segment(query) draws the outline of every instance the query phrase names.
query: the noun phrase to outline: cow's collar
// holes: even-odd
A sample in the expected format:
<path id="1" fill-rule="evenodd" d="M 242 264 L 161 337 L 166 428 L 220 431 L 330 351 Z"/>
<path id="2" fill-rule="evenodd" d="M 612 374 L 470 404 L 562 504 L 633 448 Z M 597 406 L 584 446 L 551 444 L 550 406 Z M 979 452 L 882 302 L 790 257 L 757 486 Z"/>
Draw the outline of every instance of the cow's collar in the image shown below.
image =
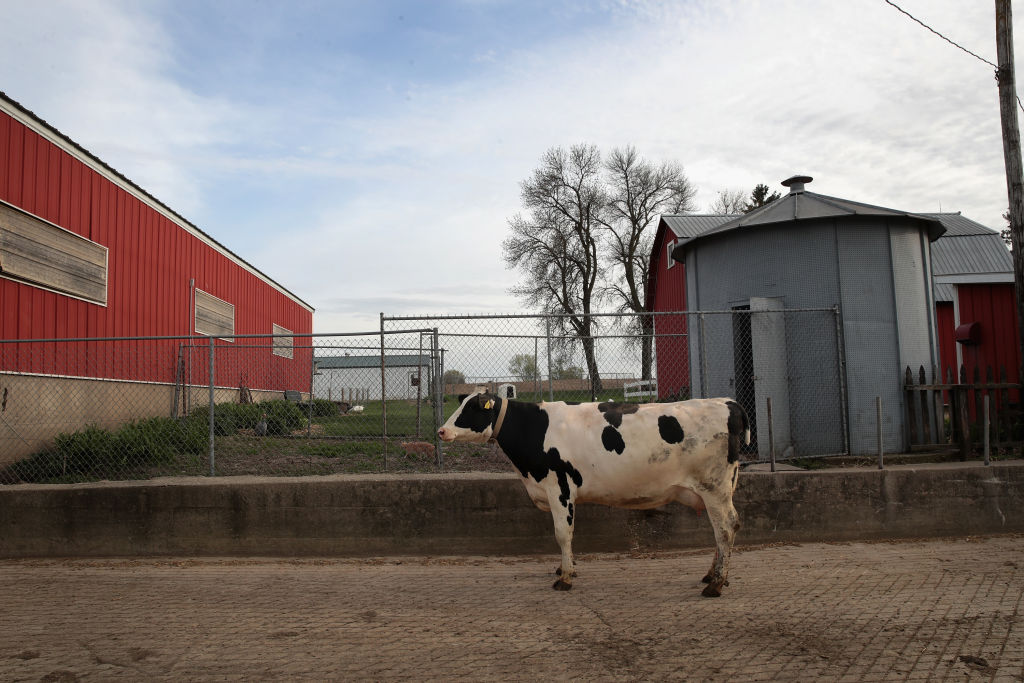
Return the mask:
<path id="1" fill-rule="evenodd" d="M 498 416 L 492 431 L 491 436 L 488 441 L 493 443 L 497 441 L 497 437 L 502 426 L 508 405 L 508 400 L 499 398 L 500 406 Z"/>

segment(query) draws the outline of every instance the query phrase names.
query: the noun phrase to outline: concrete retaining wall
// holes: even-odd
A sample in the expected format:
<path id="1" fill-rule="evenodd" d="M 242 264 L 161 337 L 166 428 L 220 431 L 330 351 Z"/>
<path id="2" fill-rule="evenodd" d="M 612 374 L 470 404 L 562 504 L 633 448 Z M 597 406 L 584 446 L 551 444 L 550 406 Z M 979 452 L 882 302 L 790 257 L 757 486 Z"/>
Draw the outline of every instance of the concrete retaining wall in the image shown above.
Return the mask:
<path id="1" fill-rule="evenodd" d="M 557 553 L 549 515 L 534 508 L 515 475 L 466 474 L 402 476 L 394 475 L 272 479 L 248 477 L 117 482 L 64 486 L 24 485 L 0 487 L 0 557 L 210 555 L 299 556 L 450 555 Z M 1024 461 L 982 467 L 977 464 L 897 467 L 881 471 L 869 469 L 742 474 L 735 502 L 742 521 L 738 544 L 886 538 L 954 536 L 1024 531 Z M 658 510 L 628 511 L 587 504 L 579 507 L 574 548 L 579 552 L 710 547 L 714 539 L 706 518 L 674 503 Z"/>

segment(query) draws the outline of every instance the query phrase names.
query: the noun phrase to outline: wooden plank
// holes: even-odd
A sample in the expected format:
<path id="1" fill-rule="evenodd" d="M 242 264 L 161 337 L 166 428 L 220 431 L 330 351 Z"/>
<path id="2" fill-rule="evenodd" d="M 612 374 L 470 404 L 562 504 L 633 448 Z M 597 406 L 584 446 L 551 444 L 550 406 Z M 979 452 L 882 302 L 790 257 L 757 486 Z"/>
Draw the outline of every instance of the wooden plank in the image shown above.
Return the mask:
<path id="1" fill-rule="evenodd" d="M 107 290 L 107 250 L 103 246 L 0 203 L 0 272 L 6 275 L 68 294 L 106 304 Z"/>
<path id="2" fill-rule="evenodd" d="M 906 394 L 904 403 L 905 407 L 905 416 L 909 440 L 910 444 L 920 444 L 917 427 L 916 411 L 915 407 L 917 402 L 913 382 L 913 373 L 908 365 L 905 374 L 905 380 Z"/>
<path id="3" fill-rule="evenodd" d="M 195 292 L 195 328 L 197 333 L 215 336 L 229 336 L 234 334 L 234 306 L 197 288 Z"/>
<path id="4" fill-rule="evenodd" d="M 17 278 L 76 296 L 100 303 L 106 303 L 106 288 L 105 283 L 99 283 L 86 279 L 77 277 L 58 268 L 10 254 L 3 254 L 3 272 Z"/>
<path id="5" fill-rule="evenodd" d="M 923 442 L 927 444 L 933 443 L 930 425 L 928 392 L 925 388 L 919 391 Z M 919 371 L 920 384 L 923 385 L 927 382 L 924 368 L 922 364 Z"/>
<path id="6" fill-rule="evenodd" d="M 5 255 L 15 255 L 26 259 L 62 269 L 70 274 L 96 282 L 105 283 L 106 279 L 106 268 L 105 263 L 97 264 L 89 260 L 85 260 L 65 251 L 56 250 L 48 246 L 12 232 L 6 231 L 0 228 L 0 270 L 9 271 L 4 265 Z"/>
<path id="7" fill-rule="evenodd" d="M 103 246 L 74 233 L 36 218 L 5 204 L 0 204 L 0 231 L 9 231 L 62 253 L 67 253 L 98 266 L 105 266 L 107 249 Z"/>
<path id="8" fill-rule="evenodd" d="M 973 394 L 974 412 L 974 424 L 981 426 L 983 419 L 983 401 L 982 390 L 980 389 L 981 381 L 980 368 L 976 365 L 973 369 L 973 382 L 971 392 Z"/>
<path id="9" fill-rule="evenodd" d="M 273 337 L 272 354 L 287 358 L 294 358 L 294 349 L 293 351 L 294 339 L 291 337 Z M 272 326 L 273 334 L 292 334 L 292 330 L 287 329 L 275 323 Z"/>
<path id="10" fill-rule="evenodd" d="M 960 455 L 962 461 L 968 458 L 971 449 L 969 416 L 966 368 L 961 364 L 960 372 L 961 386 L 955 392 L 957 395 L 957 418 L 959 434 Z"/>

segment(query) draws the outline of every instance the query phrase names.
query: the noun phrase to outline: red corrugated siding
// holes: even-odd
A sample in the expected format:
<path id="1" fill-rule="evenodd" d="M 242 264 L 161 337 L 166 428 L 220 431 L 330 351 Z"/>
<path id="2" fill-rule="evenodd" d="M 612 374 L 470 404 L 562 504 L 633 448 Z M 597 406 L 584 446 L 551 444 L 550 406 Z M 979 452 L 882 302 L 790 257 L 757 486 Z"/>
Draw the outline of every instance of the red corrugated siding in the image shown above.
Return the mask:
<path id="1" fill-rule="evenodd" d="M 962 346 L 962 356 L 969 380 L 973 379 L 974 367 L 979 368 L 983 380 L 988 367 L 992 367 L 997 379 L 1001 368 L 1005 368 L 1008 380 L 1016 383 L 1019 377 L 1018 358 L 1019 341 L 1017 331 L 1014 289 L 1013 284 L 969 284 L 957 286 L 960 324 L 975 322 L 979 323 L 981 334 L 981 343 L 975 346 Z"/>
<path id="2" fill-rule="evenodd" d="M 938 302 L 936 306 L 936 321 L 940 352 L 940 372 L 943 382 L 947 375 L 947 369 L 954 377 L 958 373 L 956 355 L 954 305 L 950 302 Z"/>
<path id="3" fill-rule="evenodd" d="M 663 336 L 656 339 L 656 355 L 659 399 L 692 394 L 687 336 Z M 678 262 L 671 268 L 667 268 L 666 242 L 672 236 L 666 231 L 659 238 L 654 248 L 654 266 L 657 270 L 655 283 L 653 309 L 656 313 L 686 311 L 686 291 L 685 266 Z M 688 328 L 686 315 L 676 316 L 658 316 L 655 320 L 655 335 L 685 335 Z"/>
<path id="4" fill-rule="evenodd" d="M 198 288 L 236 305 L 236 334 L 269 334 L 274 322 L 300 334 L 312 332 L 312 313 L 137 198 L 2 111 L 0 116 L 0 199 L 108 247 L 108 300 L 104 307 L 0 277 L 0 339 L 186 335 L 192 333 L 189 280 L 194 277 Z M 41 345 L 5 352 L 2 370 L 153 381 L 173 381 L 178 342 L 124 342 L 117 344 L 91 342 Z M 272 356 L 269 349 L 240 349 L 255 343 L 269 344 L 269 340 L 217 344 L 237 351 L 218 353 L 217 384 L 236 387 L 241 367 L 264 368 L 248 387 L 308 390 L 311 352 L 296 348 L 294 360 Z M 193 364 L 193 369 L 205 382 L 207 357 Z"/>

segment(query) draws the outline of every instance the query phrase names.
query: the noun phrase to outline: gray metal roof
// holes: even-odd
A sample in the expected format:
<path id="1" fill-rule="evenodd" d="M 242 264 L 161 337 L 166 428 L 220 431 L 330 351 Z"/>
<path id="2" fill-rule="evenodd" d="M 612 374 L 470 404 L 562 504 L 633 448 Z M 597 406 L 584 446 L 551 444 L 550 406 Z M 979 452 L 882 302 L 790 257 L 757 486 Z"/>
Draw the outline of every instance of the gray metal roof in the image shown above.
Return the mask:
<path id="1" fill-rule="evenodd" d="M 953 301 L 955 294 L 954 283 L 987 282 L 1013 282 L 1012 256 L 998 232 L 956 213 L 939 213 L 935 214 L 923 214 L 939 220 L 948 231 L 931 245 L 931 256 L 935 301 Z"/>
<path id="2" fill-rule="evenodd" d="M 346 356 L 318 357 L 314 358 L 315 367 L 319 370 L 328 369 L 381 368 L 381 357 L 377 355 L 352 355 Z M 430 357 L 425 355 L 409 354 L 391 354 L 385 356 L 385 367 L 411 367 L 428 366 L 430 362 Z"/>
<path id="3" fill-rule="evenodd" d="M 739 217 L 739 214 L 679 214 L 677 215 L 663 215 L 661 218 L 672 231 L 678 239 L 690 239 L 704 233 Z"/>
<path id="4" fill-rule="evenodd" d="M 710 228 L 691 238 L 687 242 L 692 242 L 709 236 L 746 228 L 818 218 L 860 216 L 898 217 L 919 220 L 927 226 L 930 239 L 935 240 L 943 234 L 945 229 L 940 221 L 933 217 L 921 214 L 915 214 L 815 193 L 804 190 L 795 190 L 784 196 L 757 209 Z M 673 257 L 678 258 L 673 252 Z"/>

